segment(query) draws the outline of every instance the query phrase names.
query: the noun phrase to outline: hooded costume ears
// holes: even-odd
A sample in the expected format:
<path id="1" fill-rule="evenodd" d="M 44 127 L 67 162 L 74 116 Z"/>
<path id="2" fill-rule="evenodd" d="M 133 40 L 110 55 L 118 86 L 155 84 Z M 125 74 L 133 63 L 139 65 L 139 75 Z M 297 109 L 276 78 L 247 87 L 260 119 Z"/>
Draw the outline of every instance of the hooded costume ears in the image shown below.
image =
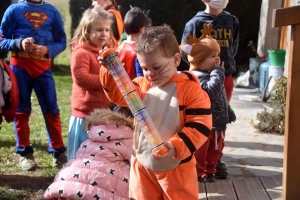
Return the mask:
<path id="1" fill-rule="evenodd" d="M 219 53 L 220 53 L 220 47 L 217 41 L 209 36 L 209 35 L 212 30 L 212 24 L 207 25 L 205 23 L 203 26 L 202 35 L 198 40 L 195 34 L 193 36 L 189 34 L 188 37 L 187 41 L 180 45 L 179 47 L 182 52 L 183 53 L 187 55 L 187 58 L 190 64 L 190 70 L 194 70 L 199 68 L 204 60 L 209 57 L 210 54 L 215 51 Z"/>
<path id="2" fill-rule="evenodd" d="M 188 40 L 187 38 L 186 42 L 182 43 L 179 47 L 182 52 L 187 55 L 190 55 L 193 47 L 192 45 L 198 42 L 198 40 L 195 34 L 193 34 L 193 37 L 190 33 L 188 36 Z"/>
<path id="3" fill-rule="evenodd" d="M 202 31 L 201 29 L 202 35 L 199 39 L 200 40 L 206 37 L 206 36 L 210 36 L 209 35 L 212 30 L 212 24 L 207 24 L 209 25 L 205 24 L 204 23 L 203 27 Z"/>
<path id="4" fill-rule="evenodd" d="M 205 24 L 204 23 L 203 27 L 202 31 L 201 29 L 202 35 L 198 40 L 195 34 L 191 35 L 191 34 L 188 35 L 188 39 L 183 43 L 179 46 L 179 47 L 183 54 L 190 55 L 193 48 L 193 45 L 200 42 L 202 39 L 209 35 L 209 34 L 212 30 L 212 24 L 207 25 Z"/>

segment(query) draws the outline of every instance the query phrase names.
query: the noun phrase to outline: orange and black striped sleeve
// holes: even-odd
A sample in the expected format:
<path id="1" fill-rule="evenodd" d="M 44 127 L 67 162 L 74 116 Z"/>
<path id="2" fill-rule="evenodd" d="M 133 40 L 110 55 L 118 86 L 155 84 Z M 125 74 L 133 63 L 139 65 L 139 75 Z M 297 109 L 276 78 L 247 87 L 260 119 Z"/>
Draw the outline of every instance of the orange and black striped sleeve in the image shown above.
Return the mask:
<path id="1" fill-rule="evenodd" d="M 126 102 L 115 81 L 107 68 L 101 66 L 99 74 L 101 83 L 106 96 L 112 102 L 117 105 L 124 107 L 128 107 L 128 106 Z M 136 91 L 140 96 L 143 99 L 147 90 L 150 86 L 149 82 L 148 82 L 143 78 L 145 77 L 136 77 L 132 82 L 134 86 Z M 144 86 L 144 90 L 141 90 L 141 89 L 140 85 L 144 85 L 142 84 L 146 84 L 146 86 Z"/>
<path id="2" fill-rule="evenodd" d="M 189 81 L 177 88 L 180 113 L 180 119 L 182 128 L 180 132 L 173 135 L 170 139 L 170 141 L 174 146 L 176 150 L 177 154 L 174 158 L 180 160 L 185 161 L 189 161 L 196 150 L 200 148 L 204 143 L 207 139 L 212 128 L 212 122 L 211 105 L 209 97 L 206 92 L 202 90 L 199 83 L 195 81 Z"/>
<path id="3" fill-rule="evenodd" d="M 108 69 L 102 66 L 101 65 L 99 74 L 100 76 L 100 81 L 104 90 L 105 94 L 109 100 L 115 104 L 116 104 L 123 107 L 127 107 L 127 104 L 123 97 L 123 96 Z"/>

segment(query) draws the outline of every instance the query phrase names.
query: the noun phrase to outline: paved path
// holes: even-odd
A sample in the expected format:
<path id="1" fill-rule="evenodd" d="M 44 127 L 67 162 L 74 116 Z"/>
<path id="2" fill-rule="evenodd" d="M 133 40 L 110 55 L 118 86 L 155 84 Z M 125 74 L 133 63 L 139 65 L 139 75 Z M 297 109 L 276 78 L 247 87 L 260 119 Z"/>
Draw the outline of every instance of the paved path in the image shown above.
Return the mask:
<path id="1" fill-rule="evenodd" d="M 282 174 L 283 158 L 283 152 L 284 136 L 269 134 L 263 134 L 253 128 L 251 124 L 252 120 L 256 121 L 256 114 L 264 109 L 264 105 L 270 105 L 267 103 L 259 102 L 243 101 L 238 99 L 238 95 L 242 95 L 247 93 L 236 92 L 234 91 L 232 99 L 230 103 L 237 116 L 237 120 L 235 123 L 228 125 L 225 140 L 225 147 L 223 151 L 224 154 L 221 160 L 227 165 L 229 174 L 228 178 L 229 180 L 247 177 L 262 176 L 270 176 Z M 255 95 L 259 96 L 261 94 L 257 93 Z"/>

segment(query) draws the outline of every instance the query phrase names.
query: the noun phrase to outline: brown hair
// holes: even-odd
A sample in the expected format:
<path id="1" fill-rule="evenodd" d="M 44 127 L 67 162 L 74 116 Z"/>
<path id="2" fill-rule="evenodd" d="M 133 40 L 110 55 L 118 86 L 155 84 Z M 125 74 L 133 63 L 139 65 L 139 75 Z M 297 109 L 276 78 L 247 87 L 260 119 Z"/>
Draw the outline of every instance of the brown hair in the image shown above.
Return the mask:
<path id="1" fill-rule="evenodd" d="M 124 20 L 124 29 L 127 34 L 134 34 L 139 33 L 141 28 L 146 27 L 144 28 L 148 28 L 151 22 L 150 18 L 139 8 L 137 7 L 132 7 L 126 14 Z"/>
<path id="2" fill-rule="evenodd" d="M 164 57 L 168 58 L 172 57 L 175 53 L 179 53 L 179 46 L 173 31 L 169 26 L 165 25 L 161 26 L 155 26 L 147 28 L 141 35 L 137 41 L 137 45 L 135 50 L 137 54 L 141 54 L 150 53 L 154 51 L 159 51 Z"/>
<path id="3" fill-rule="evenodd" d="M 128 117 L 133 118 L 133 116 L 129 108 L 127 107 L 122 107 L 115 104 L 111 102 L 110 102 L 108 106 L 109 109 L 115 112 L 116 112 L 120 113 L 124 115 L 128 118 Z"/>
<path id="4" fill-rule="evenodd" d="M 87 9 L 84 13 L 81 19 L 79 24 L 76 29 L 74 33 L 74 35 L 71 41 L 71 48 L 75 46 L 77 44 L 81 44 L 84 42 L 88 42 L 88 38 L 91 27 L 91 23 L 96 19 L 99 17 L 104 20 L 109 20 L 112 24 L 112 21 L 108 13 L 103 9 L 98 8 L 94 8 L 92 9 Z"/>

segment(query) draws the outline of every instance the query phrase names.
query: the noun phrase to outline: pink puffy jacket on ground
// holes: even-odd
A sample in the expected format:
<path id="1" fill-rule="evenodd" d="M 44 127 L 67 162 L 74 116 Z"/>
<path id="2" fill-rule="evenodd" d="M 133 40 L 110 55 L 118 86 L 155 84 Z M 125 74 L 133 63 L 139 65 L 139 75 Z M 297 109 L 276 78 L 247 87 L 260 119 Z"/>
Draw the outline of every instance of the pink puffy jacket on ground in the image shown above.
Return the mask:
<path id="1" fill-rule="evenodd" d="M 86 118 L 86 124 L 89 131 L 88 133 L 89 139 L 82 143 L 76 155 L 76 158 L 69 161 L 57 174 L 53 182 L 44 193 L 44 199 L 65 199 L 106 200 L 122 200 L 129 199 L 128 193 L 129 191 L 129 178 L 130 166 L 129 162 L 132 152 L 132 146 L 133 128 L 132 119 L 126 117 L 118 113 L 110 111 L 109 109 L 96 109 L 91 115 Z"/>

